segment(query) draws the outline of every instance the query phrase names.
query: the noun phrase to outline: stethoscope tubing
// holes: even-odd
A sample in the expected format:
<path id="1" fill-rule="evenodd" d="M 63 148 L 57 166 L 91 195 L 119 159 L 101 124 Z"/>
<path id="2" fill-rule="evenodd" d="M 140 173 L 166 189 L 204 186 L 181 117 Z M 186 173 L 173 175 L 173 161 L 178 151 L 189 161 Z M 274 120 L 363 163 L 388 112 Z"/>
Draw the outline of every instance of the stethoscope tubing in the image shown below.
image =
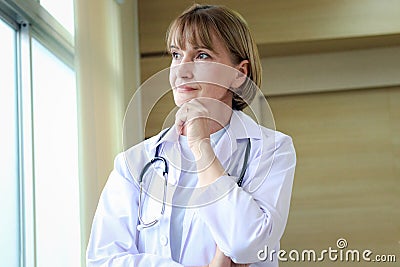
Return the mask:
<path id="1" fill-rule="evenodd" d="M 139 178 L 139 183 L 140 189 L 139 194 L 138 213 L 138 217 L 139 223 L 136 228 L 140 231 L 140 230 L 151 227 L 158 223 L 165 211 L 166 195 L 168 180 L 168 164 L 167 160 L 163 157 L 159 156 L 161 145 L 160 143 L 156 148 L 155 157 L 149 161 L 143 168 Z M 143 179 L 145 174 L 150 167 L 157 161 L 162 161 L 164 164 L 163 177 L 164 175 L 164 184 L 163 201 L 160 216 L 152 221 L 147 223 L 143 221 L 142 214 L 142 203 Z M 250 154 L 251 146 L 250 138 L 246 138 L 248 139 L 246 147 L 245 155 L 241 173 L 237 183 L 240 188 L 242 185 L 244 176 L 247 168 L 248 160 Z M 158 140 L 158 143 L 163 138 L 170 128 L 163 132 Z"/>

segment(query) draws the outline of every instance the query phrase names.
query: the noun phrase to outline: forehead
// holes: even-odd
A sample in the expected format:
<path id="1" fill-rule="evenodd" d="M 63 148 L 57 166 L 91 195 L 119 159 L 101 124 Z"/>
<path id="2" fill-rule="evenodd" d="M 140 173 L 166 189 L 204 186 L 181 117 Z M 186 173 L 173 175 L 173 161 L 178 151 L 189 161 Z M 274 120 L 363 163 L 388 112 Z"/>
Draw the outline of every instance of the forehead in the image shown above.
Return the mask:
<path id="1" fill-rule="evenodd" d="M 223 42 L 219 32 L 213 23 L 208 19 L 201 16 L 188 16 L 190 17 L 181 18 L 177 20 L 172 24 L 167 37 L 167 44 L 168 48 L 172 45 L 177 46 L 182 49 L 186 49 L 186 45 L 189 45 L 193 47 L 204 47 L 214 51 L 215 45 L 218 41 Z"/>
<path id="2" fill-rule="evenodd" d="M 206 49 L 211 51 L 215 53 L 216 54 L 228 54 L 227 48 L 225 46 L 221 40 L 214 35 L 213 35 L 210 42 L 204 42 L 201 40 L 193 40 L 181 39 L 177 38 L 173 40 L 172 41 L 169 48 L 171 49 L 174 48 L 187 51 L 191 50 L 195 50 Z"/>
<path id="3" fill-rule="evenodd" d="M 188 36 L 184 34 L 179 35 L 179 33 L 172 35 L 171 42 L 168 49 L 177 48 L 181 50 L 190 51 L 188 50 L 206 49 L 212 51 L 215 55 L 222 56 L 226 56 L 231 58 L 228 48 L 225 44 L 222 38 L 219 38 L 215 32 L 211 32 L 206 36 L 202 35 L 194 34 Z"/>

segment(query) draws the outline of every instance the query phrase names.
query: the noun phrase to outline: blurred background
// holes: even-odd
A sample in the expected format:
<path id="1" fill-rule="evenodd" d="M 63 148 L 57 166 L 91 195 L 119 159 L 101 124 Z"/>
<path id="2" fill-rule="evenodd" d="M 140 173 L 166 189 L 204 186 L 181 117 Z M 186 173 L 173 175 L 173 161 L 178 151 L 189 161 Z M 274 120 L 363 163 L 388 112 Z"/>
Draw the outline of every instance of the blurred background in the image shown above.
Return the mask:
<path id="1" fill-rule="evenodd" d="M 194 2 L 181 0 L 159 1 L 129 0 L 72 0 L 66 1 L 0 0 L 0 211 L 0 266 L 84 266 L 84 256 L 92 220 L 99 196 L 111 170 L 116 154 L 162 129 L 165 118 L 174 107 L 171 94 L 164 95 L 155 106 L 136 90 L 150 77 L 169 66 L 170 58 L 166 53 L 165 33 L 171 21 Z M 261 89 L 273 113 L 276 129 L 292 136 L 298 158 L 288 223 L 280 247 L 287 252 L 288 262 L 281 262 L 280 266 L 363 266 L 362 262 L 331 261 L 326 255 L 324 262 L 296 261 L 289 258 L 289 251 L 314 250 L 318 253 L 329 248 L 338 249 L 337 240 L 343 237 L 347 242 L 346 250 L 373 251 L 372 260 L 377 255 L 385 256 L 387 262 L 368 262 L 369 266 L 398 266 L 400 257 L 400 0 L 303 0 L 253 1 L 210 1 L 201 3 L 225 5 L 239 12 L 246 19 L 258 45 L 263 64 L 263 84 Z M 127 116 L 131 122 L 129 129 L 123 129 L 124 115 L 129 103 L 130 112 Z M 267 115 L 259 114 L 263 125 L 271 125 Z M 154 107 L 147 115 L 148 106 Z"/>

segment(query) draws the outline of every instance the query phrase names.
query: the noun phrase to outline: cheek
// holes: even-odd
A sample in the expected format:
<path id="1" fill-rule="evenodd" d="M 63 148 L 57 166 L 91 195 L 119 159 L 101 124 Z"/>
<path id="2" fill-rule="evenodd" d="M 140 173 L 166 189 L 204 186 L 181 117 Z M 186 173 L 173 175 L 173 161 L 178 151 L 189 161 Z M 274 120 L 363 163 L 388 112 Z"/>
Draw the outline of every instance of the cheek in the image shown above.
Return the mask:
<path id="1" fill-rule="evenodd" d="M 204 97 L 216 99 L 221 100 L 226 99 L 228 96 L 229 98 L 229 90 L 224 87 L 213 84 L 207 83 L 202 83 L 202 92 L 201 96 Z"/>
<path id="2" fill-rule="evenodd" d="M 196 80 L 207 83 L 217 85 L 222 88 L 229 89 L 231 86 L 234 79 L 234 74 L 233 69 L 225 65 L 213 63 L 209 63 L 202 66 L 198 68 L 196 68 Z"/>

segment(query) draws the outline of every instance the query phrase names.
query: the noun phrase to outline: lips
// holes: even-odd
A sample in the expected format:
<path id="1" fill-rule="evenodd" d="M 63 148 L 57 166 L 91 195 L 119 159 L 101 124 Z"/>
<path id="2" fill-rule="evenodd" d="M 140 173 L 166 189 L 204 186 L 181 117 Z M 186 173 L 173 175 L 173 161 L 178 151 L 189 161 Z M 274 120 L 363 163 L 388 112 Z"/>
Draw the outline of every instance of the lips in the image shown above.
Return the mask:
<path id="1" fill-rule="evenodd" d="M 182 86 L 179 86 L 176 88 L 177 92 L 181 92 L 182 93 L 196 91 L 197 89 L 193 87 L 184 85 L 180 85 Z"/>

